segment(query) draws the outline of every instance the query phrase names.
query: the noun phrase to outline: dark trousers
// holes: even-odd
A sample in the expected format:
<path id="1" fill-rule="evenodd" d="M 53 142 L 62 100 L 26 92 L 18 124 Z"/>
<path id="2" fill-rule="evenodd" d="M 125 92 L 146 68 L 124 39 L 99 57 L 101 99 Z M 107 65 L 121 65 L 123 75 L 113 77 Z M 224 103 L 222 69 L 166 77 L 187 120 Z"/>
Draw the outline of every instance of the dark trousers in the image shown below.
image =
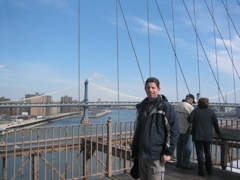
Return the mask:
<path id="1" fill-rule="evenodd" d="M 204 174 L 204 160 L 203 151 L 205 155 L 205 161 L 206 171 L 207 169 L 208 173 L 211 173 L 212 171 L 212 164 L 211 155 L 210 146 L 211 142 L 207 141 L 195 141 L 196 152 L 197 154 L 198 164 L 199 174 Z"/>

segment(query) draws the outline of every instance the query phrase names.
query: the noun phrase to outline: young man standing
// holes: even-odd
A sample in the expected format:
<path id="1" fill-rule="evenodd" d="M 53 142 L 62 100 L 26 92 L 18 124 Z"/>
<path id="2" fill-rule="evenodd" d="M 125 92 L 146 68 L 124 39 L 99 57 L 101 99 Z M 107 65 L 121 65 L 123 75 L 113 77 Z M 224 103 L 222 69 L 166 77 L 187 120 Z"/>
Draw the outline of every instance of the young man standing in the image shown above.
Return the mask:
<path id="1" fill-rule="evenodd" d="M 147 96 L 141 103 L 137 105 L 137 109 L 136 126 L 135 133 L 133 138 L 132 147 L 132 158 L 139 158 L 139 178 L 142 180 L 164 180 L 165 163 L 169 161 L 174 151 L 179 136 L 178 121 L 174 108 L 168 101 L 164 95 L 157 94 L 160 92 L 160 84 L 158 78 L 151 77 L 146 80 L 145 85 L 145 89 Z"/>

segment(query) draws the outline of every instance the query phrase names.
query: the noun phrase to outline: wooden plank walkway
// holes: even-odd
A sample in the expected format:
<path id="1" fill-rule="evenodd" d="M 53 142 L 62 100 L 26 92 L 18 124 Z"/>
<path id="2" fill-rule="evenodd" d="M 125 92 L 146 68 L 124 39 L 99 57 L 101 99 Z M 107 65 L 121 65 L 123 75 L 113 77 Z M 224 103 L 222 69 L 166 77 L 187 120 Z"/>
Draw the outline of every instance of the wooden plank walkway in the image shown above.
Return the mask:
<path id="1" fill-rule="evenodd" d="M 240 173 L 236 173 L 216 168 L 213 168 L 213 175 L 208 175 L 206 171 L 206 173 L 204 177 L 199 176 L 197 175 L 198 169 L 198 167 L 196 163 L 191 163 L 191 167 L 192 165 L 194 168 L 194 170 L 186 170 L 179 168 L 177 168 L 175 163 L 167 163 L 166 165 L 165 180 L 227 180 L 225 179 L 234 180 L 240 180 Z M 110 178 L 103 178 L 100 180 L 134 180 L 130 175 L 129 173 L 125 173 L 125 174 L 116 175 Z"/>

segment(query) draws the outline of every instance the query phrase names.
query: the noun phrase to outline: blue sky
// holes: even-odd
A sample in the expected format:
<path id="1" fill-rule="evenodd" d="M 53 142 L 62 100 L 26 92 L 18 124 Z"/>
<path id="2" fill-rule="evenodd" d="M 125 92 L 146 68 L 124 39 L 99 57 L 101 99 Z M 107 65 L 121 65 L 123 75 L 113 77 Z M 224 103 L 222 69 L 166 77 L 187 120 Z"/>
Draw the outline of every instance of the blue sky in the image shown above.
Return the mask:
<path id="1" fill-rule="evenodd" d="M 131 0 L 121 0 L 121 5 L 127 25 L 125 24 L 121 10 L 118 3 L 118 18 L 116 18 L 116 0 L 80 0 L 80 51 L 78 49 L 78 0 L 0 0 L 0 96 L 13 100 L 23 98 L 25 94 L 38 92 L 47 94 L 78 84 L 78 53 L 80 52 L 80 79 L 82 83 L 87 79 L 93 83 L 118 92 L 118 80 L 120 92 L 131 96 L 144 98 L 145 95 L 141 73 L 145 81 L 150 75 L 159 78 L 161 85 L 161 93 L 167 96 L 170 101 L 181 101 L 189 91 L 195 95 L 200 91 L 202 97 L 214 97 L 218 95 L 218 91 L 215 78 L 217 78 L 222 92 L 229 102 L 235 100 L 233 91 L 235 86 L 237 103 L 240 99 L 240 81 L 238 75 L 234 73 L 235 81 L 233 77 L 232 59 L 237 70 L 240 71 L 240 39 L 238 33 L 235 29 L 240 30 L 240 6 L 237 0 L 225 1 L 213 0 L 214 16 L 217 26 L 215 26 L 215 42 L 213 23 L 207 7 L 204 1 L 195 1 L 195 12 L 196 18 L 194 18 L 193 1 L 188 0 L 184 1 L 192 20 L 197 23 L 197 30 L 200 41 L 196 42 L 196 36 L 190 19 L 182 1 L 173 1 L 174 19 L 173 24 L 171 1 L 157 1 L 157 6 L 154 0 L 149 0 L 149 40 L 148 34 L 147 1 Z M 176 54 L 183 72 L 184 79 L 178 66 L 176 75 L 174 51 L 171 44 L 175 44 Z M 134 53 L 127 29 L 128 28 L 136 55 Z M 226 8 L 227 6 L 231 19 L 227 18 Z M 76 98 L 76 88 L 74 93 L 68 95 Z M 140 74 L 136 58 L 137 57 L 141 70 Z M 211 10 L 211 1 L 207 1 Z M 164 23 L 161 18 L 158 8 L 159 7 Z M 232 58 L 228 57 L 229 52 Z M 219 101 L 216 97 L 214 101 Z M 222 2 L 226 3 L 224 7 Z M 215 50 L 216 43 L 217 54 Z M 178 85 L 176 89 L 176 81 Z"/>

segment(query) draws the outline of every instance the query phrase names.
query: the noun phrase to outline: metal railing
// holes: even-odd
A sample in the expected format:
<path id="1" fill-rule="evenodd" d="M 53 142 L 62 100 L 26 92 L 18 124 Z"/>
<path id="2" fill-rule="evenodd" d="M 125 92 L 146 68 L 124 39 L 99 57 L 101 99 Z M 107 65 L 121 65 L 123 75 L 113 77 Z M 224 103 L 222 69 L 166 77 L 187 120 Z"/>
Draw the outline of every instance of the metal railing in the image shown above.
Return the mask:
<path id="1" fill-rule="evenodd" d="M 134 128 L 134 122 L 113 122 L 110 118 L 107 123 L 85 124 L 66 126 L 60 126 L 37 128 L 27 128 L 16 130 L 12 132 L 6 132 L 6 134 L 1 136 L 0 151 L 0 179 L 58 179 L 94 179 L 106 176 L 110 177 L 114 174 L 120 174 L 129 170 L 132 165 L 130 158 L 131 153 L 130 146 L 132 140 Z M 221 166 L 223 157 L 221 154 L 222 151 L 227 152 L 227 169 L 231 170 L 235 168 L 240 169 L 239 164 L 234 162 L 239 162 L 239 142 L 235 141 L 227 141 L 227 146 L 223 147 L 220 139 L 212 142 L 212 152 L 213 164 L 216 166 Z M 221 121 L 218 123 L 223 127 L 239 129 L 240 125 L 239 121 L 231 122 L 231 120 Z M 193 147 L 193 161 L 196 160 Z"/>

